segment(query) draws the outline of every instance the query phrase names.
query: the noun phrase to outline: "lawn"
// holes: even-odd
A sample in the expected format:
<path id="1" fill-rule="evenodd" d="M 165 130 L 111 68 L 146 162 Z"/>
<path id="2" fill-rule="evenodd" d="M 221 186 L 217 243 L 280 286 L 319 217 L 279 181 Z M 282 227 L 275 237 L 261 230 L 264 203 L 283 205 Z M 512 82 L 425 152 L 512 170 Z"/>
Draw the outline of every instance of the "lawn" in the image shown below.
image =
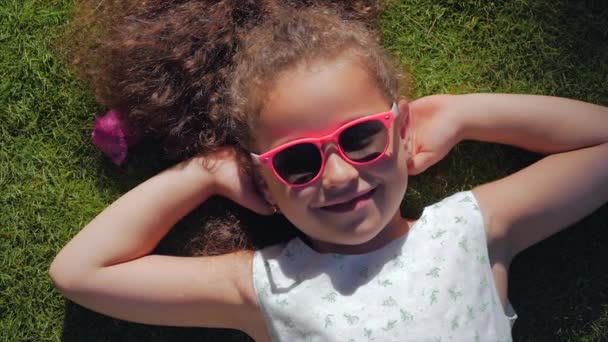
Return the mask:
<path id="1" fill-rule="evenodd" d="M 192 328 L 155 327 L 116 320 L 90 311 L 68 301 L 53 287 L 47 273 L 50 263 L 62 247 L 99 212 L 131 188 L 166 167 L 141 147 L 123 167 L 116 167 L 89 142 L 94 118 L 106 110 L 96 105 L 84 85 L 75 79 L 51 48 L 51 43 L 66 22 L 73 0 L 0 0 L 0 341 L 247 341 L 239 332 Z M 379 19 L 385 46 L 398 57 L 414 78 L 413 97 L 439 93 L 500 92 L 555 95 L 608 105 L 608 1 L 529 0 L 503 1 L 457 0 L 426 1 L 412 0 L 392 0 Z M 510 270 L 509 297 L 519 316 L 513 330 L 514 341 L 608 341 L 608 205 L 568 229 L 530 248 L 516 258 Z M 422 175 L 412 178 L 402 208 L 405 215 L 418 215 L 422 207 L 448 195 L 508 175 L 538 160 L 541 156 L 512 147 L 476 142 L 464 142 L 456 147 L 448 157 Z"/>

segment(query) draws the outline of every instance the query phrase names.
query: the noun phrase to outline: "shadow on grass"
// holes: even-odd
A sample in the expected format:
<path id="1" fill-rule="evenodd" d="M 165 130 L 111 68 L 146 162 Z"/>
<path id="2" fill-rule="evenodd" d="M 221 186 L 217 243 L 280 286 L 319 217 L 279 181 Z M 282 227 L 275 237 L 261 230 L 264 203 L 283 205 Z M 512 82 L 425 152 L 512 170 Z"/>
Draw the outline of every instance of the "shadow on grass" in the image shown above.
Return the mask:
<path id="1" fill-rule="evenodd" d="M 509 296 L 520 318 L 514 327 L 513 334 L 516 341 L 536 341 L 550 337 L 554 340 L 570 339 L 584 335 L 592 335 L 595 340 L 605 340 L 608 336 L 593 336 L 589 325 L 598 320 L 608 307 L 608 248 L 608 204 L 604 206 L 580 222 L 521 253 L 512 263 L 509 279 L 510 283 Z"/>
<path id="2" fill-rule="evenodd" d="M 66 305 L 62 341 L 71 342 L 130 341 L 182 341 L 186 342 L 215 341 L 227 341 L 241 342 L 252 341 L 247 335 L 234 330 L 199 328 L 166 327 L 138 324 L 115 319 L 94 312 L 68 301 Z"/>
<path id="3" fill-rule="evenodd" d="M 608 83 L 608 69 L 605 64 L 608 59 L 608 2 L 604 0 L 563 0 L 549 2 L 553 9 L 552 13 L 538 14 L 542 21 L 548 23 L 547 28 L 543 35 L 545 43 L 557 52 L 557 55 L 546 54 L 540 69 L 552 74 L 553 84 L 554 89 L 549 90 L 552 94 L 608 105 L 608 87 L 604 86 Z"/>
<path id="4" fill-rule="evenodd" d="M 608 340 L 608 322 L 599 320 L 608 311 L 608 230 L 608 205 L 604 205 L 586 218 L 563 231 L 521 253 L 511 264 L 509 279 L 509 296 L 519 316 L 513 330 L 514 341 L 567 340 L 579 340 L 584 337 L 590 340 Z M 550 90 L 553 94 L 608 105 L 608 70 L 605 63 L 608 58 L 608 2 L 591 0 L 552 1 L 556 14 L 539 16 L 558 24 L 555 29 L 545 32 L 546 43 L 559 52 L 559 56 L 546 56 L 543 69 L 556 73 L 556 88 Z M 586 82 L 598 85 L 597 89 L 589 93 L 589 87 L 578 87 Z M 603 329 L 594 332 L 590 325 L 597 321 Z M 582 174 L 572 177 L 586 177 Z"/>

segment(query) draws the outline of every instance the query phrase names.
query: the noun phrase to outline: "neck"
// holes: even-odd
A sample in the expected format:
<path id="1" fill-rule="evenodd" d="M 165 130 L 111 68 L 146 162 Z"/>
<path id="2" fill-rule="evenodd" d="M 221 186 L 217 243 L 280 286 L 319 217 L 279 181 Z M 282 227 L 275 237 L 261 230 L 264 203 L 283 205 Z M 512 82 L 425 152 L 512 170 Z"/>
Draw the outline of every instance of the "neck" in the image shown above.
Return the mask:
<path id="1" fill-rule="evenodd" d="M 325 242 L 308 238 L 308 243 L 310 247 L 320 253 L 354 254 L 365 254 L 381 248 L 393 241 L 401 237 L 408 232 L 415 222 L 417 220 L 408 219 L 401 217 L 400 212 L 398 210 L 387 226 L 383 229 L 372 239 L 362 244 L 356 245 L 344 245 Z"/>

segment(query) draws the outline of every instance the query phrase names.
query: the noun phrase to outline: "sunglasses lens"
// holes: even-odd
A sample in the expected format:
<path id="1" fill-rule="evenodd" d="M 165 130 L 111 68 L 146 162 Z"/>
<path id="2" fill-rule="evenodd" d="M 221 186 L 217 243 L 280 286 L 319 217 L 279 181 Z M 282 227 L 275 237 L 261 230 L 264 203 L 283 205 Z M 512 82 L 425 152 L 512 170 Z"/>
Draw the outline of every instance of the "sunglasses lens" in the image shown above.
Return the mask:
<path id="1" fill-rule="evenodd" d="M 314 144 L 304 143 L 287 148 L 276 155 L 273 159 L 273 166 L 282 179 L 291 184 L 303 184 L 313 179 L 318 173 L 321 167 L 322 161 L 322 157 L 318 148 Z"/>
<path id="2" fill-rule="evenodd" d="M 388 139 L 386 128 L 383 123 L 377 120 L 371 120 L 355 125 L 345 130 L 339 137 L 339 143 L 347 157 L 353 161 L 361 163 L 372 161 L 382 155 L 387 145 Z"/>

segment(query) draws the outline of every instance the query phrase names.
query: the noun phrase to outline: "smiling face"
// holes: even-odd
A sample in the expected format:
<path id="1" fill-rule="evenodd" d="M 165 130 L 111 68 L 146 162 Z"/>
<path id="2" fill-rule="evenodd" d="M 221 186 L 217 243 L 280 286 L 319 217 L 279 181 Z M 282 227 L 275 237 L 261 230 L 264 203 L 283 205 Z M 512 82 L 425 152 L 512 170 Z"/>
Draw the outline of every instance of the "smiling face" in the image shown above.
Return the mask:
<path id="1" fill-rule="evenodd" d="M 389 132 L 389 144 L 385 157 L 370 165 L 353 165 L 341 158 L 337 146 L 329 143 L 324 146 L 326 162 L 324 171 L 317 181 L 305 187 L 293 188 L 280 181 L 269 168 L 260 167 L 258 171 L 263 181 L 262 189 L 269 202 L 277 204 L 285 216 L 299 229 L 309 237 L 312 247 L 322 252 L 363 252 L 381 245 L 402 234 L 406 226 L 399 213 L 399 206 L 407 188 L 407 165 L 408 153 L 405 142 L 407 128 L 408 108 L 405 100 L 399 102 L 399 114 Z M 269 93 L 259 117 L 258 129 L 253 133 L 259 152 L 265 152 L 282 144 L 301 138 L 315 138 L 329 134 L 344 123 L 369 115 L 389 111 L 391 107 L 391 100 L 387 100 L 363 66 L 351 58 L 342 57 L 334 60 L 303 63 L 281 74 L 273 85 L 273 90 Z M 349 198 L 372 189 L 371 197 L 366 201 L 361 201 L 351 210 L 334 211 L 321 208 L 342 198 Z"/>

